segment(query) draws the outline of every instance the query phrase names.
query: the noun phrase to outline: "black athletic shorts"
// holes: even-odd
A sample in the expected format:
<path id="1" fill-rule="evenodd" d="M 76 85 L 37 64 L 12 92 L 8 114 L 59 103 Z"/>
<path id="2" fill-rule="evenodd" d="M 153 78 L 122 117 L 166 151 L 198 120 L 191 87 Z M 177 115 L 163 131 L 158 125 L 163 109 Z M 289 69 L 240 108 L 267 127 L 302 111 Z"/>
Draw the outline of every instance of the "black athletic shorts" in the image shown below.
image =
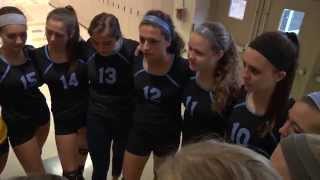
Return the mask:
<path id="1" fill-rule="evenodd" d="M 46 124 L 50 119 L 50 115 L 49 110 L 46 104 L 38 107 L 32 107 L 37 109 L 36 110 L 31 112 L 26 114 L 27 113 L 22 113 L 16 112 L 13 110 L 7 111 L 6 109 L 2 109 L 2 115 L 3 119 L 7 125 L 8 131 L 8 135 L 11 146 L 14 147 L 16 146 L 24 143 L 31 139 L 35 134 L 35 133 L 39 126 Z"/>
<path id="2" fill-rule="evenodd" d="M 129 138 L 127 146 L 127 151 L 133 154 L 141 156 L 148 156 L 152 152 L 159 157 L 166 156 L 170 154 L 174 153 L 178 150 L 180 143 L 180 129 L 171 129 L 167 127 L 166 128 L 162 127 L 145 127 L 136 125 L 132 129 L 129 135 Z"/>
<path id="3" fill-rule="evenodd" d="M 80 128 L 85 127 L 86 123 L 87 112 L 88 106 L 87 101 L 83 103 L 74 105 L 74 106 L 68 109 L 58 112 L 54 112 L 53 110 L 53 117 L 55 129 L 55 134 L 58 135 L 65 135 L 69 134 L 76 133 Z"/>

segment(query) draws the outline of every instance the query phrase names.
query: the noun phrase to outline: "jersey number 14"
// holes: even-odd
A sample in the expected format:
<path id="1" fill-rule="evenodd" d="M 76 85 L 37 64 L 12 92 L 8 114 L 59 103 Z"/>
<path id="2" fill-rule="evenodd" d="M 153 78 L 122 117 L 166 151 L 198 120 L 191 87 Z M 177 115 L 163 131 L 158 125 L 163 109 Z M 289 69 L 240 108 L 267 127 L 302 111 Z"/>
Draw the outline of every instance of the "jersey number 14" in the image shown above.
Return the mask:
<path id="1" fill-rule="evenodd" d="M 79 83 L 78 81 L 75 73 L 72 73 L 70 76 L 69 80 L 67 80 L 67 79 L 63 74 L 60 78 L 60 79 L 62 82 L 64 89 L 69 89 L 69 87 L 74 86 L 72 87 L 77 87 Z"/>

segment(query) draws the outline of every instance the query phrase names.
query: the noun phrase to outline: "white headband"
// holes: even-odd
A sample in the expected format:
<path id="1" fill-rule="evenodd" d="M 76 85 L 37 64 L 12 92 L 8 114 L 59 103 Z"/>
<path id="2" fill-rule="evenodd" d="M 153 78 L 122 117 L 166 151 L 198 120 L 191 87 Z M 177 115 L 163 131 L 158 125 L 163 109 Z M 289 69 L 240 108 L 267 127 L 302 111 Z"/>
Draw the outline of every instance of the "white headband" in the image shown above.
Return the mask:
<path id="1" fill-rule="evenodd" d="M 10 13 L 8 14 L 0 15 L 0 27 L 2 27 L 8 25 L 26 25 L 26 19 L 24 15 L 14 13 Z"/>
<path id="2" fill-rule="evenodd" d="M 313 102 L 317 105 L 317 106 L 320 111 L 320 92 L 314 92 L 307 95 L 307 96 L 311 98 Z"/>

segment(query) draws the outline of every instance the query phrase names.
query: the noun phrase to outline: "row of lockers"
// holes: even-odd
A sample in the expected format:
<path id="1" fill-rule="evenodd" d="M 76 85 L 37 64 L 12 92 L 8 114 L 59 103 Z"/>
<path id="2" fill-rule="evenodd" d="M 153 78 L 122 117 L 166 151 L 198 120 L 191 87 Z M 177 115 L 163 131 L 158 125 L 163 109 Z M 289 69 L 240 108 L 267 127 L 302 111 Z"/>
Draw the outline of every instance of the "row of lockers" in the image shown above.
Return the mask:
<path id="1" fill-rule="evenodd" d="M 185 32 L 189 32 L 191 27 L 190 20 L 180 21 L 176 18 L 176 9 L 181 9 L 185 8 L 187 13 L 185 18 L 191 18 L 193 13 L 192 11 L 194 5 L 194 1 L 174 0 L 89 0 L 51 0 L 50 3 L 54 6 L 64 6 L 68 4 L 72 5 L 76 9 L 81 25 L 88 26 L 92 18 L 97 14 L 101 12 L 106 12 L 111 13 L 118 17 L 124 35 L 131 38 L 136 39 L 138 38 L 138 26 L 143 16 L 148 10 L 153 9 L 159 9 L 171 15 L 176 24 L 178 24 L 177 28 L 181 31 L 183 37 L 187 37 L 189 35 Z M 187 29 L 187 31 L 184 30 Z"/>

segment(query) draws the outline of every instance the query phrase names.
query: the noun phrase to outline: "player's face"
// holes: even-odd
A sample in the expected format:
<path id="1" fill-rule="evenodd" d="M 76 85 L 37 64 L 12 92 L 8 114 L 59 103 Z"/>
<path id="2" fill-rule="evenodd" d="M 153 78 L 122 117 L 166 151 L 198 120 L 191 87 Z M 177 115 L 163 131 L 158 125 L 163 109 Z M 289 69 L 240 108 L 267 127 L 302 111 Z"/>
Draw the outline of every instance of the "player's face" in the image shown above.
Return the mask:
<path id="1" fill-rule="evenodd" d="M 46 36 L 48 43 L 48 45 L 54 48 L 65 48 L 69 39 L 67 31 L 65 24 L 61 21 L 53 19 L 49 19 L 46 24 Z"/>
<path id="2" fill-rule="evenodd" d="M 271 92 L 279 81 L 285 77 L 285 72 L 277 70 L 264 56 L 257 51 L 249 47 L 244 53 L 243 56 L 243 62 L 244 66 L 242 74 L 245 87 L 248 92 L 260 93 Z"/>
<path id="3" fill-rule="evenodd" d="M 163 57 L 167 52 L 167 48 L 170 46 L 170 42 L 167 41 L 159 28 L 149 25 L 142 25 L 139 27 L 140 41 L 140 50 L 142 53 L 145 59 L 159 59 L 159 57 Z"/>
<path id="4" fill-rule="evenodd" d="M 280 132 L 282 137 L 285 137 L 293 133 L 318 133 L 317 127 L 319 127 L 320 125 L 319 116 L 320 118 L 320 112 L 314 109 L 307 104 L 303 102 L 299 101 L 297 101 L 292 107 L 289 111 L 288 118 L 284 125 L 279 129 L 279 133 Z"/>
<path id="5" fill-rule="evenodd" d="M 95 33 L 91 36 L 90 41 L 93 46 L 99 54 L 103 56 L 107 56 L 111 54 L 112 50 L 115 48 L 116 42 L 117 40 L 113 37 L 111 37 L 108 33 L 102 32 L 100 33 Z"/>
<path id="6" fill-rule="evenodd" d="M 24 46 L 27 38 L 27 29 L 26 25 L 7 25 L 3 27 L 2 27 L 0 31 L 0 36 L 2 40 L 2 48 L 17 51 L 21 50 Z"/>
<path id="7" fill-rule="evenodd" d="M 209 69 L 213 69 L 215 66 L 217 62 L 221 57 L 223 52 L 219 51 L 214 51 L 211 44 L 208 39 L 195 32 L 193 32 L 190 37 L 190 39 L 188 45 L 188 54 L 189 66 L 191 70 L 196 71 L 200 71 L 204 70 L 205 71 Z"/>

